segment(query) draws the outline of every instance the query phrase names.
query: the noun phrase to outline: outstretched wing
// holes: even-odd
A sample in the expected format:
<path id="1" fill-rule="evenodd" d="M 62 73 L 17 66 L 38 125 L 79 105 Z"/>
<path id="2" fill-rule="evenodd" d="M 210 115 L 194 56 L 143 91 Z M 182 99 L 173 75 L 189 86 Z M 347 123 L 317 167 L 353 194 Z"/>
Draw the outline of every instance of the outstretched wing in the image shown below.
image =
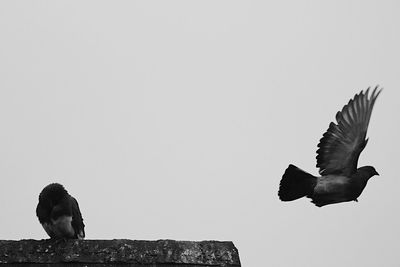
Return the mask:
<path id="1" fill-rule="evenodd" d="M 342 174 L 348 176 L 356 171 L 358 159 L 360 154 L 366 145 L 368 140 L 366 138 L 367 130 L 373 107 L 376 100 L 381 91 L 376 86 L 369 98 L 369 87 L 364 93 L 363 91 L 358 94 L 345 105 L 342 110 L 336 114 L 336 118 L 337 124 L 331 122 L 328 129 L 320 140 L 317 152 L 317 166 L 321 175 L 336 174 Z"/>
<path id="2" fill-rule="evenodd" d="M 85 237 L 85 233 L 84 229 L 85 225 L 84 226 L 83 220 L 79 207 L 77 200 L 75 198 L 71 196 L 72 219 L 72 220 L 71 224 L 75 232 L 75 238 L 82 239 Z"/>

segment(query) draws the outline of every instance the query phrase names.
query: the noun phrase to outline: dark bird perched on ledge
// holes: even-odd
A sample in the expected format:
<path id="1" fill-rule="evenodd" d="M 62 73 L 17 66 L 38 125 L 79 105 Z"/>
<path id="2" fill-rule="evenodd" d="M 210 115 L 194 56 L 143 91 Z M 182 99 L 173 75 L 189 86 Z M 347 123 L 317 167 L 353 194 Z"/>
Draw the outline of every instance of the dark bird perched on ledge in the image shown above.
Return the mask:
<path id="1" fill-rule="evenodd" d="M 84 224 L 77 200 L 69 194 L 61 184 L 53 183 L 45 187 L 39 195 L 39 202 L 36 209 L 36 214 L 44 229 L 51 238 L 74 239 L 82 239 L 85 237 Z"/>
<path id="2" fill-rule="evenodd" d="M 362 192 L 370 178 L 375 175 L 379 175 L 373 166 L 364 166 L 357 169 L 357 164 L 360 154 L 368 142 L 368 138 L 366 138 L 367 130 L 374 104 L 381 91 L 376 86 L 369 98 L 369 87 L 364 93 L 363 91 L 358 94 L 345 105 L 341 111 L 337 112 L 336 117 L 337 124 L 331 122 L 328 129 L 321 139 L 318 145 L 317 156 L 317 166 L 321 177 L 314 176 L 302 170 L 291 164 L 286 170 L 281 180 L 278 194 L 281 201 L 292 201 L 304 197 L 311 198 L 313 203 L 319 207 L 326 205 L 349 201 L 356 201 Z"/>

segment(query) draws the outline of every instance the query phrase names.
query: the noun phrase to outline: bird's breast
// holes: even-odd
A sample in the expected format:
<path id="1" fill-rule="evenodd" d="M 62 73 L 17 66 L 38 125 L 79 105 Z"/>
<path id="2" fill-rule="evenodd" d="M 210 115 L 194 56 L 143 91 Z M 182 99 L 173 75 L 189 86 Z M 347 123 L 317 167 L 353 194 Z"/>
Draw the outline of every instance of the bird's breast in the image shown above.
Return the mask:
<path id="1" fill-rule="evenodd" d="M 71 223 L 72 221 L 72 216 L 61 216 L 56 219 L 51 219 L 52 223 L 51 229 L 55 236 L 58 237 L 63 237 L 61 238 L 67 237 L 71 238 L 74 236 L 75 232 L 73 228 Z"/>

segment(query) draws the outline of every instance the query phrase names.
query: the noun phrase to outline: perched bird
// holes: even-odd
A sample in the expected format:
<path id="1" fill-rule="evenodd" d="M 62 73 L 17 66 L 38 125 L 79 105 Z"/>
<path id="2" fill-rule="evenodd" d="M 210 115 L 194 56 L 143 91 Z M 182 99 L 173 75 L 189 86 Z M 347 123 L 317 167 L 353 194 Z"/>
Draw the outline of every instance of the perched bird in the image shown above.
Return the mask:
<path id="1" fill-rule="evenodd" d="M 317 152 L 317 166 L 319 170 L 320 177 L 314 176 L 291 164 L 286 170 L 281 180 L 278 195 L 281 201 L 292 201 L 304 197 L 311 198 L 313 203 L 319 207 L 326 205 L 349 201 L 356 201 L 365 187 L 369 179 L 375 175 L 379 175 L 373 166 L 364 166 L 357 169 L 357 165 L 360 154 L 365 147 L 368 141 L 366 137 L 367 130 L 374 104 L 381 91 L 376 86 L 369 97 L 369 88 L 365 91 L 355 95 L 341 111 L 337 112 L 336 117 L 337 124 L 331 122 L 328 129 L 320 140 Z"/>
<path id="2" fill-rule="evenodd" d="M 74 239 L 83 239 L 85 236 L 84 225 L 81 213 L 76 199 L 70 195 L 62 185 L 57 183 L 53 183 L 46 186 L 39 195 L 39 202 L 36 209 L 36 214 L 44 229 L 51 238 Z"/>

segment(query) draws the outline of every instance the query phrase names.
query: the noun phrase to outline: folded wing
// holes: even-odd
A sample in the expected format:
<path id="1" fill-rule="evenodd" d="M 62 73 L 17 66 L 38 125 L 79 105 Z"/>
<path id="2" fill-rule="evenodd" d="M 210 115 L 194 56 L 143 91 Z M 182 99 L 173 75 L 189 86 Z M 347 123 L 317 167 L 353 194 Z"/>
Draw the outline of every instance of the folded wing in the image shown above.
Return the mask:
<path id="1" fill-rule="evenodd" d="M 83 220 L 79 207 L 77 200 L 73 197 L 71 196 L 72 219 L 72 220 L 71 224 L 74 229 L 75 233 L 75 238 L 82 239 L 85 237 L 85 233 L 84 229 L 85 225 L 84 226 Z"/>
<path id="2" fill-rule="evenodd" d="M 356 172 L 358 159 L 360 154 L 366 145 L 368 140 L 366 138 L 367 130 L 373 107 L 376 100 L 381 91 L 376 87 L 369 98 L 369 88 L 364 92 L 359 93 L 344 106 L 343 109 L 336 114 L 336 118 L 337 124 L 331 122 L 328 129 L 320 140 L 317 152 L 317 166 L 321 175 L 336 174 L 342 174 L 348 176 Z"/>

